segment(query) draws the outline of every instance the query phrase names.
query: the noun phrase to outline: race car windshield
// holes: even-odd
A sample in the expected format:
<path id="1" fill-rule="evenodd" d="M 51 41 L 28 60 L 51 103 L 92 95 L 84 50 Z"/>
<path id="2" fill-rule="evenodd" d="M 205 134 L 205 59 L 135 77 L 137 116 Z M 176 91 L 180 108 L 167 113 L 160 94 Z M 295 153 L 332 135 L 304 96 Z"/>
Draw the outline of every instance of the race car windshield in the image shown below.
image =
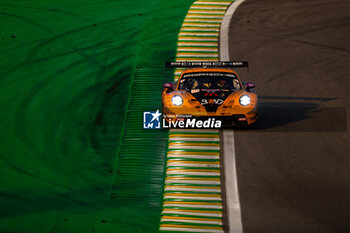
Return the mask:
<path id="1" fill-rule="evenodd" d="M 201 73 L 190 73 L 184 74 L 180 81 L 179 88 L 180 89 L 184 90 L 201 89 L 231 89 L 236 90 L 241 89 L 240 83 L 235 74 L 231 73 L 221 73 L 207 72 L 209 73 L 203 72 L 199 72 Z"/>

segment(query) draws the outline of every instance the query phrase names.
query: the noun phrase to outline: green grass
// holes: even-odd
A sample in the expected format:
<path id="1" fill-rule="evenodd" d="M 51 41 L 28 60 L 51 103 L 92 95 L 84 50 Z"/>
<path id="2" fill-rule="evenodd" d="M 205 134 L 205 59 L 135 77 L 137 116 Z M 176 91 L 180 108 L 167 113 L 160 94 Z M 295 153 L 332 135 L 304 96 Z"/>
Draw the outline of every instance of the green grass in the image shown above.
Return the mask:
<path id="1" fill-rule="evenodd" d="M 102 1 L 91 0 L 3 1 L 0 5 L 0 193 L 0 232 L 153 232 L 157 230 L 161 208 L 162 177 L 152 182 L 143 178 L 162 174 L 165 156 L 160 156 L 166 149 L 165 140 L 159 141 L 158 157 L 153 158 L 152 169 L 139 170 L 139 176 L 122 177 L 114 171 L 139 169 L 140 165 L 129 160 L 127 168 L 121 168 L 119 154 L 125 134 L 123 125 L 131 81 L 141 63 L 152 60 L 170 59 L 175 56 L 177 32 L 192 0 L 169 1 L 163 0 L 141 1 L 106 0 Z M 141 98 L 152 93 L 158 96 L 160 87 L 158 82 L 153 89 L 138 93 Z M 161 71 L 162 80 L 172 80 L 170 71 Z M 150 195 L 140 199 L 143 190 L 149 191 Z M 127 184 L 142 184 L 144 190 Z M 147 51 L 152 53 L 148 58 Z M 160 104 L 154 103 L 153 108 Z"/>

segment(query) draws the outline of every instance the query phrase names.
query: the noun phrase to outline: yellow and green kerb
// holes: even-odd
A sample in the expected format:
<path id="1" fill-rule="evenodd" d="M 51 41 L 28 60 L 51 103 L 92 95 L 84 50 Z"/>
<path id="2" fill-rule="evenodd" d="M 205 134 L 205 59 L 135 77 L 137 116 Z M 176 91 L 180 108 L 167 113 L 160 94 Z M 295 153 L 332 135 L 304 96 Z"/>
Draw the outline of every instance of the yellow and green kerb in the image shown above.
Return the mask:
<path id="1" fill-rule="evenodd" d="M 160 228 L 161 231 L 206 232 L 222 232 L 222 206 L 220 172 L 220 143 L 218 130 L 182 130 L 170 130 L 169 139 L 164 196 L 163 209 Z"/>
<path id="2" fill-rule="evenodd" d="M 220 152 L 220 145 L 219 130 L 172 129 L 169 134 L 165 184 L 164 189 L 164 198 L 162 215 L 160 225 L 160 232 L 223 232 L 223 224 L 222 220 L 223 212 L 221 189 Z M 218 61 L 219 55 L 218 49 L 220 26 L 227 9 L 233 1 L 207 1 L 201 0 L 193 3 L 188 12 L 182 25 L 178 38 L 176 61 Z M 174 74 L 174 80 L 178 79 L 183 69 L 177 68 Z"/>
<path id="3" fill-rule="evenodd" d="M 176 61 L 218 61 L 219 54 L 218 49 L 220 26 L 227 9 L 233 1 L 197 1 L 192 4 L 185 18 L 180 31 L 178 38 Z M 179 68 L 175 70 L 175 80 L 178 79 L 183 69 Z"/>

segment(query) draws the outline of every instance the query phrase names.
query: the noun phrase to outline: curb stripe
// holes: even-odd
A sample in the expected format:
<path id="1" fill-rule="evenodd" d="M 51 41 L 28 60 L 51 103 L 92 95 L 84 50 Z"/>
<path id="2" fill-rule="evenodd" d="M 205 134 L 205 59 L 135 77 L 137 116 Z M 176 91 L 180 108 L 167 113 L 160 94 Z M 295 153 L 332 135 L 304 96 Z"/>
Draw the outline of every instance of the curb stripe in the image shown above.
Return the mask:
<path id="1" fill-rule="evenodd" d="M 181 32 L 189 31 L 194 32 L 199 32 L 203 31 L 212 32 L 218 32 L 219 30 L 219 28 L 215 27 L 203 27 L 193 26 L 189 27 L 191 26 L 188 26 L 181 28 Z"/>
<path id="2" fill-rule="evenodd" d="M 212 156 L 208 155 L 204 156 L 194 155 L 181 155 L 183 156 L 175 155 L 168 155 L 168 157 L 169 161 L 171 159 L 178 159 L 176 158 L 183 159 L 204 159 L 219 160 L 220 157 L 218 156 Z"/>
<path id="3" fill-rule="evenodd" d="M 222 217 L 222 215 L 221 211 L 207 211 L 193 210 L 189 210 L 171 209 L 164 209 L 162 213 L 165 216 L 167 216 L 167 214 L 172 214 L 188 216 L 195 216 L 212 217 Z"/>
<path id="4" fill-rule="evenodd" d="M 198 22 L 194 23 L 183 23 L 182 27 L 184 28 L 185 27 L 211 27 L 220 28 L 220 23 L 215 22 L 209 23 Z"/>
<path id="5" fill-rule="evenodd" d="M 206 141 L 211 141 L 209 142 L 219 141 L 219 138 L 198 138 L 182 137 L 173 137 L 168 140 L 173 141 L 199 141 L 203 142 Z"/>
<path id="6" fill-rule="evenodd" d="M 224 231 L 221 230 L 217 230 L 213 231 L 215 230 L 205 229 L 192 229 L 182 228 L 178 228 L 173 226 L 171 227 L 167 227 L 161 226 L 160 230 L 163 231 L 171 231 L 188 232 L 215 232 L 220 233 Z"/>
<path id="7" fill-rule="evenodd" d="M 198 1 L 193 4 L 194 5 L 203 5 L 201 4 L 208 5 L 225 5 L 227 6 L 231 4 L 231 1 L 220 1 L 222 2 L 218 1 Z"/>
<path id="8" fill-rule="evenodd" d="M 219 23 L 222 21 L 219 19 L 213 19 L 203 18 L 205 19 L 199 18 L 188 18 L 183 21 L 185 22 L 196 22 L 207 23 L 212 22 Z"/>

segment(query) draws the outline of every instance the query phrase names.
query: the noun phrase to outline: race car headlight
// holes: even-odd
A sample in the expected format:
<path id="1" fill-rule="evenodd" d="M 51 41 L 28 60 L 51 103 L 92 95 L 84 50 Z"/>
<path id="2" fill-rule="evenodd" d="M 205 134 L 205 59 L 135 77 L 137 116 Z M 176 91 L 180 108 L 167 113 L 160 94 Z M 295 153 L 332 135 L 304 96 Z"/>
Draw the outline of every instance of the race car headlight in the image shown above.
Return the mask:
<path id="1" fill-rule="evenodd" d="M 239 101 L 242 106 L 246 106 L 250 104 L 251 100 L 249 96 L 248 95 L 244 95 L 240 97 Z"/>
<path id="2" fill-rule="evenodd" d="M 181 106 L 183 103 L 183 99 L 182 97 L 178 95 L 174 95 L 171 100 L 172 100 L 172 104 L 176 106 Z"/>

